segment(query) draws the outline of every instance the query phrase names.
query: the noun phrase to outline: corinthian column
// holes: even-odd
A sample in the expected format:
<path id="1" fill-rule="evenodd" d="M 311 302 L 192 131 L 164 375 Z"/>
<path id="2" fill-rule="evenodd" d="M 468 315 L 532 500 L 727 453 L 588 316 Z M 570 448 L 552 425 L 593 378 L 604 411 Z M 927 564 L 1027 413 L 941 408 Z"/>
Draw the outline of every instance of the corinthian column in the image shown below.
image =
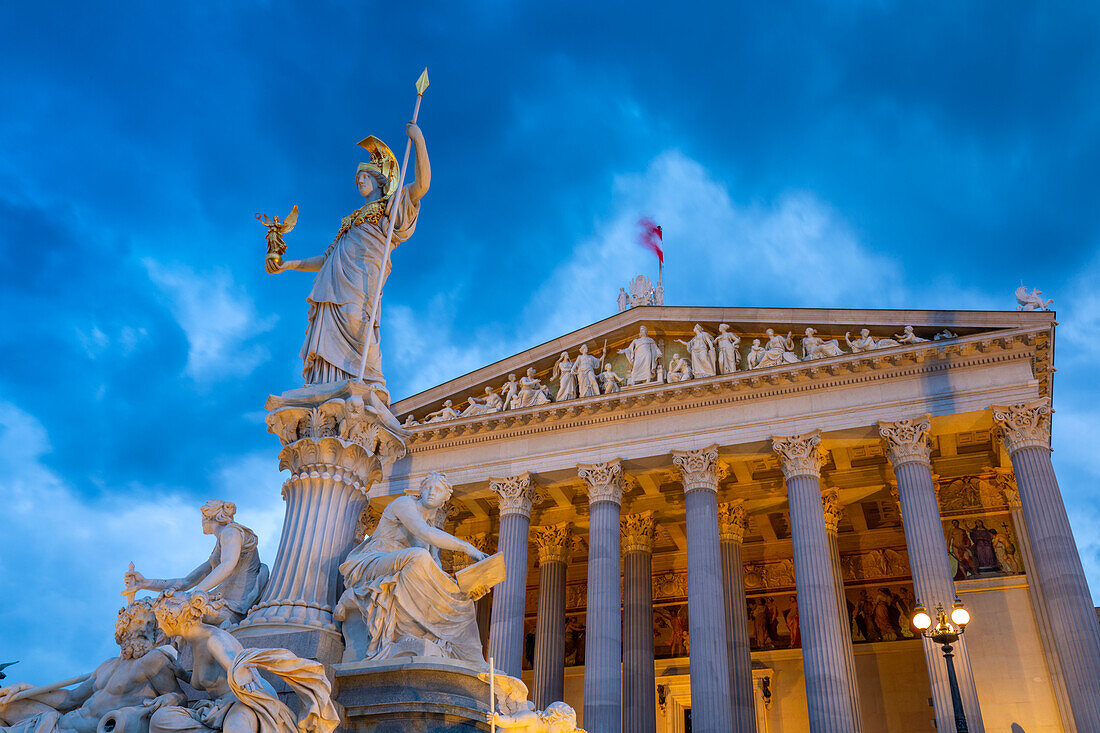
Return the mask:
<path id="1" fill-rule="evenodd" d="M 847 677 L 852 694 L 852 711 L 854 723 L 853 733 L 862 732 L 862 722 L 858 686 L 851 635 L 851 621 L 848 614 L 839 554 L 838 535 L 838 524 L 843 512 L 839 499 L 839 492 L 835 489 L 827 489 L 822 495 L 823 509 L 826 533 L 830 550 L 830 560 L 837 601 L 840 612 L 839 622 L 841 626 L 842 641 L 845 651 L 844 658 Z"/>
<path id="2" fill-rule="evenodd" d="M 617 459 L 603 463 L 578 465 L 578 474 L 585 481 L 589 500 L 590 517 L 586 618 L 584 693 L 584 726 L 591 733 L 618 733 L 621 729 L 621 651 L 620 518 L 623 489 L 621 462 Z"/>
<path id="3" fill-rule="evenodd" d="M 810 729 L 812 733 L 846 733 L 855 729 L 852 711 L 852 696 L 844 658 L 845 652 L 838 605 L 821 498 L 820 471 L 824 458 L 820 445 L 820 430 L 801 435 L 772 437 L 772 447 L 778 455 L 787 486 L 803 659 Z"/>
<path id="4" fill-rule="evenodd" d="M 727 612 L 720 556 L 717 497 L 717 444 L 700 450 L 672 452 L 673 462 L 681 471 L 686 505 L 689 620 L 689 658 L 693 729 L 710 733 L 726 733 L 732 729 L 727 631 L 725 616 Z"/>
<path id="5" fill-rule="evenodd" d="M 732 730 L 736 733 L 756 733 L 755 704 L 743 574 L 742 550 L 745 522 L 745 512 L 742 499 L 718 505 L 718 520 L 723 586 L 725 590 L 727 642 L 727 653 L 731 690 Z"/>
<path id="6" fill-rule="evenodd" d="M 383 420 L 363 394 L 369 389 L 358 383 L 341 384 L 333 390 L 296 397 L 297 390 L 268 398 L 267 429 L 278 436 L 284 447 L 279 454 L 280 466 L 291 474 L 281 489 L 286 511 L 279 547 L 268 581 L 258 602 L 233 633 L 250 645 L 287 647 L 297 655 L 332 663 L 340 660 L 344 644 L 331 615 L 343 583 L 338 568 L 354 544 L 355 531 L 371 485 L 381 478 L 382 466 L 405 453 L 402 439 L 386 427 L 394 419 Z"/>
<path id="7" fill-rule="evenodd" d="M 621 526 L 625 594 L 623 616 L 623 729 L 629 733 L 655 733 L 656 722 L 652 587 L 652 553 L 654 529 L 653 511 L 623 516 Z"/>
<path id="8" fill-rule="evenodd" d="M 521 677 L 524 642 L 524 614 L 531 505 L 542 500 L 532 484 L 530 474 L 524 474 L 505 478 L 489 478 L 489 489 L 498 496 L 500 515 L 498 550 L 503 554 L 507 577 L 494 589 L 489 644 L 489 656 L 493 658 L 498 669 L 503 673 L 517 678 Z"/>
<path id="9" fill-rule="evenodd" d="M 569 549 L 571 545 L 571 523 L 566 522 L 534 529 L 534 540 L 538 549 L 539 583 L 535 646 L 533 664 L 532 698 L 537 709 L 543 710 L 553 702 L 562 700 L 564 692 L 564 645 L 566 574 Z"/>
<path id="10" fill-rule="evenodd" d="M 1051 626 L 1071 708 L 1079 731 L 1100 730 L 1100 632 L 1086 579 L 1050 457 L 1050 420 L 1052 412 L 1048 398 L 1009 406 L 993 406 L 992 411 L 1014 469 L 1022 511 L 1033 556 L 1033 577 L 1038 583 L 1050 615 Z"/>
<path id="11" fill-rule="evenodd" d="M 488 594 L 481 596 L 475 603 L 476 617 L 483 653 L 488 659 L 488 644 L 491 621 L 491 611 L 493 592 L 491 589 Z M 484 553 L 491 554 L 489 533 L 477 533 L 462 538 L 469 542 L 477 549 Z M 454 552 L 452 556 L 452 572 L 457 572 L 473 564 L 474 560 L 464 553 Z"/>
<path id="12" fill-rule="evenodd" d="M 932 477 L 930 457 L 930 416 L 926 415 L 921 418 L 891 422 L 880 421 L 877 425 L 896 476 L 898 496 L 911 571 L 917 600 L 933 611 L 938 603 L 948 609 L 956 594 Z M 946 665 L 939 646 L 925 638 L 923 644 L 931 685 L 937 729 L 952 730 L 954 726 L 953 707 Z M 962 701 L 967 721 L 973 732 L 985 731 L 965 640 L 961 638 L 955 647 L 955 667 Z"/>

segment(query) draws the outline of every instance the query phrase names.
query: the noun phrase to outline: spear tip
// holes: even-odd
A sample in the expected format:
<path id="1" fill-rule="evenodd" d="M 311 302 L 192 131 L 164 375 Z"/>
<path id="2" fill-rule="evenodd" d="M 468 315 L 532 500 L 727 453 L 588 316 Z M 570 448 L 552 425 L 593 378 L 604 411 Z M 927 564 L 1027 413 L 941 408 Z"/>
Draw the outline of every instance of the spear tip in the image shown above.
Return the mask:
<path id="1" fill-rule="evenodd" d="M 429 85 L 429 80 L 426 66 L 416 83 L 417 94 L 421 96 Z"/>

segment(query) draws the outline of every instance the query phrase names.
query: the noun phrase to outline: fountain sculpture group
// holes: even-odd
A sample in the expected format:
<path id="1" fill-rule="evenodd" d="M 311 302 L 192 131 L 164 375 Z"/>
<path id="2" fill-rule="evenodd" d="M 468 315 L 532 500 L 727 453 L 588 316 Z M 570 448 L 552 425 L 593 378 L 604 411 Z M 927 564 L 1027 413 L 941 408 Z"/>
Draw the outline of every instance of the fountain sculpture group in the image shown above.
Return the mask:
<path id="1" fill-rule="evenodd" d="M 505 562 L 442 530 L 435 520 L 452 491 L 444 473 L 432 473 L 411 493 L 387 505 L 373 533 L 356 542 L 356 529 L 371 487 L 381 479 L 384 467 L 404 455 L 406 432 L 391 411 L 378 348 L 377 299 L 370 299 L 389 273 L 390 245 L 411 237 L 431 175 L 424 139 L 416 123 L 408 124 L 416 179 L 406 187 L 392 151 L 374 136 L 361 141 L 371 160 L 360 164 L 354 179 L 365 203 L 341 221 L 336 237 L 321 256 L 285 261 L 283 235 L 292 229 L 298 209 L 285 221 L 257 217 L 268 227 L 266 269 L 271 274 L 292 270 L 317 272 L 308 301 L 308 329 L 301 355 L 306 386 L 268 398 L 267 426 L 281 440 L 280 467 L 291 473 L 282 490 L 287 512 L 277 557 L 270 569 L 259 560 L 257 534 L 236 521 L 234 503 L 212 500 L 201 507 L 203 532 L 216 538 L 210 559 L 181 578 L 148 579 L 132 567 L 124 575 L 126 606 L 119 611 L 115 634 L 121 652 L 88 675 L 40 687 L 17 683 L 0 689 L 0 721 L 4 733 L 148 733 L 223 731 L 227 733 L 330 733 L 339 725 L 364 731 L 467 731 L 500 729 L 568 733 L 577 732 L 575 711 L 560 701 L 542 712 L 533 709 L 522 681 L 491 672 L 482 650 L 474 602 L 506 577 Z M 437 415 L 444 419 L 548 402 L 551 397 L 531 372 L 499 393 L 491 389 L 460 413 L 447 402 Z M 575 361 L 563 355 L 562 372 L 580 376 L 562 389 L 594 395 L 609 378 L 596 374 L 601 362 L 583 352 Z M 466 554 L 475 562 L 454 576 L 440 566 L 440 549 Z M 501 692 L 491 704 L 490 685 Z M 143 590 L 157 595 L 136 599 Z"/>

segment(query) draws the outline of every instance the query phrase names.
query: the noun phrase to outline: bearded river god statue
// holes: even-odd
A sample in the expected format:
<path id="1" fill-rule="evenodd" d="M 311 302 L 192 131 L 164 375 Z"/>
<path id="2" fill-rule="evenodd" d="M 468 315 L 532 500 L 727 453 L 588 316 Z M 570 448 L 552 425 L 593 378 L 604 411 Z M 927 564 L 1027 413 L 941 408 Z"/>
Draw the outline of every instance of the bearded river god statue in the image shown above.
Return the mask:
<path id="1" fill-rule="evenodd" d="M 304 380 L 310 385 L 358 378 L 368 324 L 373 323 L 374 332 L 366 357 L 363 379 L 381 391 L 387 403 L 381 366 L 377 313 L 371 313 L 373 295 L 387 277 L 390 269 L 386 244 L 389 227 L 393 227 L 392 246 L 405 242 L 414 232 L 421 199 L 430 186 L 430 167 L 423 135 L 416 123 L 409 123 L 406 130 L 414 151 L 415 181 L 399 190 L 399 165 L 393 153 L 381 140 L 371 136 L 358 143 L 370 153 L 370 160 L 359 164 L 354 181 L 364 200 L 363 205 L 342 219 L 334 239 L 322 255 L 299 260 L 266 259 L 265 268 L 271 274 L 292 270 L 317 273 L 308 300 L 308 325 L 301 353 Z"/>
<path id="2" fill-rule="evenodd" d="M 102 663 L 92 673 L 81 678 L 39 688 L 23 683 L 0 688 L 0 732 L 9 733 L 95 733 L 103 720 L 110 719 L 113 723 L 110 729 L 123 733 L 146 733 L 150 715 L 162 707 L 181 705 L 186 699 L 177 682 L 178 670 L 176 651 L 170 646 L 158 646 L 158 635 L 152 600 L 139 600 L 120 610 L 115 628 L 115 639 L 120 647 L 120 655 Z"/>

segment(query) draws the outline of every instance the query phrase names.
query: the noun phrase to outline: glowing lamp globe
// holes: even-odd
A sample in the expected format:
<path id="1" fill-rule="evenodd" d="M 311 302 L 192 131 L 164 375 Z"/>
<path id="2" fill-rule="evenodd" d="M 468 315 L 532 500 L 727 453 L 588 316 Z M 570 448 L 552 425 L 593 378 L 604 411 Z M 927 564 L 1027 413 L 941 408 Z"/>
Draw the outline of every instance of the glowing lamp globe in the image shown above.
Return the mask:
<path id="1" fill-rule="evenodd" d="M 922 606 L 918 606 L 913 615 L 911 621 L 914 628 L 923 631 L 931 627 L 932 620 L 926 609 Z"/>
<path id="2" fill-rule="evenodd" d="M 965 626 L 971 621 L 971 617 L 969 612 L 960 602 L 956 601 L 951 612 L 951 619 L 954 624 L 961 627 Z"/>

